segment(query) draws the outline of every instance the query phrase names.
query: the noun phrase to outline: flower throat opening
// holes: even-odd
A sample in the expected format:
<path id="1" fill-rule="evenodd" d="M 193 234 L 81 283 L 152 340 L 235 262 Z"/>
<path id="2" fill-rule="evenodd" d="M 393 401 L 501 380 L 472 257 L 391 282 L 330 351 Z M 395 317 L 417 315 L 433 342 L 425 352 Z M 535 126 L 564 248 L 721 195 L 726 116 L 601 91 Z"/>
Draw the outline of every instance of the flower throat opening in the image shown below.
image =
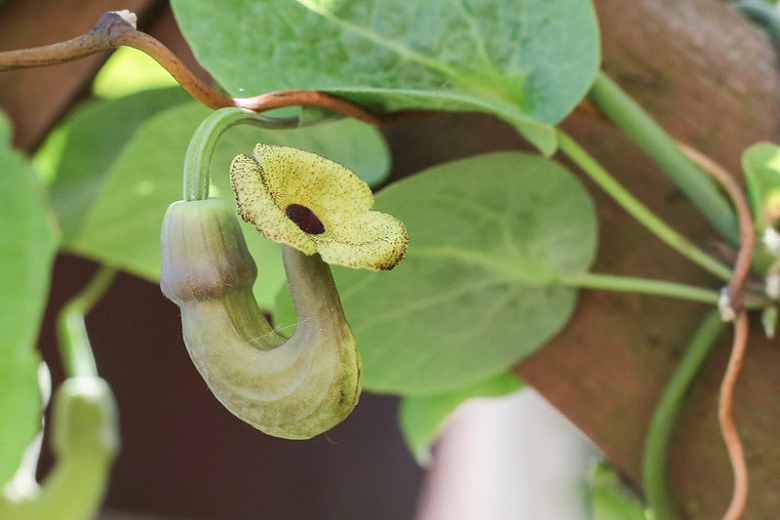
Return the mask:
<path id="1" fill-rule="evenodd" d="M 325 229 L 324 225 L 322 222 L 312 210 L 305 206 L 293 203 L 285 207 L 285 212 L 288 218 L 294 222 L 300 229 L 306 233 L 316 235 L 324 233 Z"/>

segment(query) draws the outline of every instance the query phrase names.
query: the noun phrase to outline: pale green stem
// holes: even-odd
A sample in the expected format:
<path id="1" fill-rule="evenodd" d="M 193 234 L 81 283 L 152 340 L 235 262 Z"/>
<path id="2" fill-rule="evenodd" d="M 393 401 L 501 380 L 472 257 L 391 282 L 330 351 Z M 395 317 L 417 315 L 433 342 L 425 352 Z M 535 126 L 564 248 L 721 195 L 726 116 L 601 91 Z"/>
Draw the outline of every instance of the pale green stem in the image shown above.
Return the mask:
<path id="1" fill-rule="evenodd" d="M 642 479 L 648 502 L 656 520 L 674 520 L 678 518 L 669 489 L 667 476 L 668 452 L 676 419 L 684 398 L 696 375 L 704 363 L 725 325 L 718 312 L 713 310 L 702 323 L 662 395 L 654 414 L 647 434 L 643 456 L 643 472 Z"/>
<path id="2" fill-rule="evenodd" d="M 719 296 L 717 291 L 689 285 L 673 282 L 595 273 L 586 272 L 582 273 L 559 275 L 553 283 L 561 285 L 581 288 L 598 289 L 622 292 L 630 292 L 663 296 L 710 304 L 717 305 Z"/>
<path id="3" fill-rule="evenodd" d="M 687 157 L 675 142 L 658 123 L 653 120 L 641 107 L 602 71 L 597 77 L 588 96 L 606 116 L 631 137 L 649 156 L 653 158 L 667 175 L 700 210 L 726 240 L 734 244 L 739 244 L 739 228 L 737 218 L 727 199 L 723 196 L 711 178 Z"/>
<path id="4" fill-rule="evenodd" d="M 220 136 L 228 129 L 238 124 L 249 124 L 270 129 L 278 129 L 295 127 L 298 123 L 298 118 L 271 118 L 242 108 L 228 107 L 216 110 L 203 120 L 194 133 L 185 155 L 183 180 L 184 200 L 189 201 L 206 200 L 209 195 L 210 173 L 210 164 L 213 153 Z"/>
<path id="5" fill-rule="evenodd" d="M 84 289 L 77 295 L 66 303 L 58 315 L 57 322 L 58 341 L 67 377 L 88 376 L 97 376 L 97 370 L 85 323 L 85 316 L 103 295 L 111 284 L 116 275 L 116 271 L 103 265 Z"/>
<path id="6" fill-rule="evenodd" d="M 589 154 L 575 141 L 558 128 L 557 133 L 560 150 L 565 154 L 616 201 L 623 208 L 650 231 L 668 245 L 704 269 L 725 281 L 730 281 L 732 273 L 728 266 L 718 261 L 703 251 L 660 219 L 621 185 Z"/>

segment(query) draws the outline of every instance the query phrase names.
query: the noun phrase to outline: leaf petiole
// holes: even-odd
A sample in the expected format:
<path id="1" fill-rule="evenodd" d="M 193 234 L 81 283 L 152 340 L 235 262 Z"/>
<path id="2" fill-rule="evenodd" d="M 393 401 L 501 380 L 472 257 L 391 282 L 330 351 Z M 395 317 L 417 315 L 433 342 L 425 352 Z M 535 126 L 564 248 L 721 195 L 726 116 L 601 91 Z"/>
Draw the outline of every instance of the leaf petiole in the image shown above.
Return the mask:
<path id="1" fill-rule="evenodd" d="M 713 290 L 674 282 L 587 272 L 561 275 L 557 276 L 554 283 L 565 286 L 623 292 L 631 292 L 671 297 L 715 305 L 718 303 L 719 293 Z"/>
<path id="2" fill-rule="evenodd" d="M 60 312 L 57 319 L 57 331 L 60 350 L 67 377 L 88 376 L 97 377 L 96 365 L 85 324 L 85 316 L 99 300 L 110 286 L 116 275 L 116 270 L 110 267 L 102 266 L 84 289 L 76 296 L 67 302 Z"/>
<path id="3" fill-rule="evenodd" d="M 739 229 L 736 216 L 728 202 L 708 176 L 688 158 L 661 126 L 655 121 L 629 96 L 602 71 L 597 77 L 588 96 L 604 114 L 634 140 L 662 169 L 667 175 L 686 195 L 729 242 L 733 244 L 739 243 Z"/>
<path id="4" fill-rule="evenodd" d="M 732 273 L 728 266 L 713 258 L 664 222 L 615 180 L 613 176 L 577 143 L 562 130 L 557 129 L 556 133 L 561 151 L 566 155 L 630 214 L 650 231 L 668 245 L 707 271 L 725 281 L 730 281 Z"/>

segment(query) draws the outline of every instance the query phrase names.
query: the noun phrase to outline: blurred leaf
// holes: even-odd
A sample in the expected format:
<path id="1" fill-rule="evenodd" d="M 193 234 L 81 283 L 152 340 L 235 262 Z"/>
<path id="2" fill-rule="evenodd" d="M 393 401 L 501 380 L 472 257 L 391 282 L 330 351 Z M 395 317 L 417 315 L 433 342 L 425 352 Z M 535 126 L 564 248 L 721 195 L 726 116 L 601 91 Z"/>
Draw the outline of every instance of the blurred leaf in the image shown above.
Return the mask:
<path id="1" fill-rule="evenodd" d="M 0 344 L 0 408 L 3 418 L 0 422 L 0 485 L 9 480 L 18 467 L 24 451 L 40 427 L 40 396 L 37 377 L 38 356 L 35 347 L 49 290 L 51 268 L 57 244 L 57 235 L 52 214 L 44 199 L 38 177 L 23 156 L 10 148 L 10 123 L 0 114 L 0 193 L 7 194 L 0 208 L 0 323 L 0 330 L 3 340 Z"/>
<path id="2" fill-rule="evenodd" d="M 591 478 L 589 490 L 594 520 L 647 520 L 648 518 L 645 513 L 646 508 L 636 492 L 624 483 L 614 468 L 605 462 L 601 462 L 597 465 Z"/>
<path id="3" fill-rule="evenodd" d="M 761 318 L 762 327 L 767 338 L 772 340 L 776 336 L 778 321 L 778 311 L 777 307 L 768 307 L 762 311 Z"/>
<path id="4" fill-rule="evenodd" d="M 744 151 L 742 158 L 742 166 L 747 183 L 748 193 L 754 216 L 754 224 L 756 233 L 760 240 L 755 246 L 752 264 L 755 270 L 759 272 L 766 272 L 772 269 L 780 256 L 780 147 L 772 143 L 762 142 L 753 145 Z"/>
<path id="5" fill-rule="evenodd" d="M 504 371 L 543 347 L 567 322 L 576 303 L 577 289 L 555 285 L 557 275 L 586 271 L 595 256 L 597 227 L 592 201 L 577 179 L 560 164 L 534 155 L 518 153 L 492 153 L 440 165 L 389 186 L 376 196 L 376 209 L 399 217 L 407 227 L 410 239 L 408 257 L 391 272 L 369 272 L 333 267 L 346 313 L 361 350 L 365 388 L 375 391 L 413 395 L 440 393 L 473 384 Z"/>
<path id="6" fill-rule="evenodd" d="M 245 96 L 287 88 L 309 88 L 327 91 L 373 107 L 391 111 L 408 108 L 493 112 L 514 125 L 548 155 L 556 147 L 551 125 L 556 124 L 585 96 L 600 67 L 598 23 L 590 0 L 465 0 L 458 2 L 439 0 L 245 0 L 192 2 L 172 0 L 178 23 L 200 62 L 232 95 Z"/>
<path id="7" fill-rule="evenodd" d="M 51 180 L 50 193 L 51 203 L 58 217 L 65 243 L 71 241 L 82 224 L 109 171 L 124 147 L 141 124 L 154 114 L 189 99 L 189 95 L 180 88 L 147 91 L 110 101 L 93 102 L 80 108 L 52 133 L 36 156 L 36 163 L 46 178 Z"/>
<path id="8" fill-rule="evenodd" d="M 742 155 L 742 165 L 746 177 L 751 204 L 753 208 L 756 227 L 758 232 L 762 234 L 765 228 L 773 226 L 775 220 L 780 219 L 780 146 L 767 142 L 762 142 L 749 147 Z"/>
<path id="9" fill-rule="evenodd" d="M 152 58 L 140 51 L 127 47 L 118 47 L 97 74 L 93 83 L 93 92 L 96 96 L 111 99 L 136 93 L 144 90 L 179 86 L 169 73 Z"/>
<path id="10" fill-rule="evenodd" d="M 399 415 L 400 424 L 405 441 L 420 466 L 429 464 L 431 457 L 430 448 L 444 427 L 447 420 L 458 407 L 469 399 L 476 397 L 498 397 L 513 393 L 521 389 L 524 385 L 513 373 L 504 372 L 485 381 L 447 393 L 416 397 L 406 397 L 402 400 Z"/>
<path id="11" fill-rule="evenodd" d="M 182 168 L 185 151 L 195 129 L 210 111 L 194 102 L 165 111 L 144 122 L 113 164 L 94 204 L 78 233 L 67 245 L 73 251 L 154 281 L 159 279 L 160 262 L 159 239 L 162 218 L 169 204 L 182 198 Z M 265 130 L 247 126 L 233 128 L 223 135 L 212 159 L 212 195 L 230 200 L 234 198 L 229 185 L 228 169 L 231 159 L 240 153 L 249 153 L 257 142 L 283 144 L 318 153 L 343 164 L 365 178 L 372 180 L 383 179 L 389 168 L 389 153 L 381 135 L 374 127 L 350 120 L 341 120 L 323 125 L 292 130 Z M 277 291 L 284 278 L 278 245 L 260 237 L 253 227 L 242 224 L 250 251 L 259 267 L 258 281 L 255 285 L 255 294 L 261 307 L 271 308 Z"/>

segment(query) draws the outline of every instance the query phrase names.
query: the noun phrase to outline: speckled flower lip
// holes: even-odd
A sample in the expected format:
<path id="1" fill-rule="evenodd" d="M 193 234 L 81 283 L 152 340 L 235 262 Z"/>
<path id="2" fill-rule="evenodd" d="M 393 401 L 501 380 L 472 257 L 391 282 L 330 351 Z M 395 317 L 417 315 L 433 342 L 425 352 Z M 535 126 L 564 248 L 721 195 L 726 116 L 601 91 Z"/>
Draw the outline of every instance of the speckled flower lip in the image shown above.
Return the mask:
<path id="1" fill-rule="evenodd" d="M 245 221 L 255 226 L 263 237 L 289 245 L 309 255 L 319 253 L 325 262 L 370 270 L 390 270 L 404 258 L 408 245 L 408 236 L 404 224 L 391 215 L 371 210 L 374 200 L 370 188 L 355 174 L 340 164 L 311 153 L 284 146 L 257 144 L 251 156 L 243 154 L 236 157 L 231 164 L 231 184 L 235 193 L 239 213 Z"/>

